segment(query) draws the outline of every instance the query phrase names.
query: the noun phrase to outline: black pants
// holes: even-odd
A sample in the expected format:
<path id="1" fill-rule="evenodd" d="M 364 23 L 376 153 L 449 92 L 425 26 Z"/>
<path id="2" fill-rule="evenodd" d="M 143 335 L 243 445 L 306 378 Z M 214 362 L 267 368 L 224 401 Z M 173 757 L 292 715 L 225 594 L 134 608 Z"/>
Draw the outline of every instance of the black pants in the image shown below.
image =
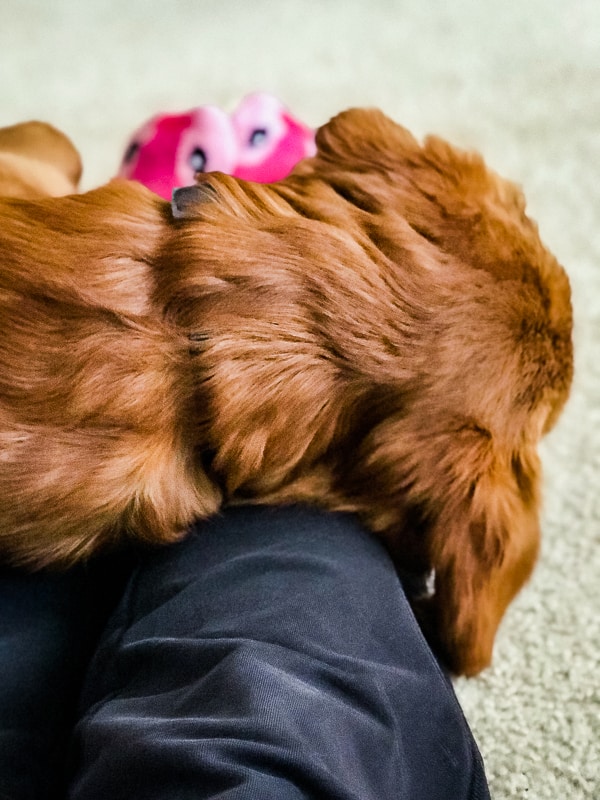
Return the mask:
<path id="1" fill-rule="evenodd" d="M 98 621 L 91 612 L 111 600 L 98 597 L 123 581 L 103 564 L 99 580 L 84 570 L 61 577 L 6 575 L 0 583 L 0 797 L 48 799 L 53 776 L 59 781 L 61 754 L 68 749 L 66 796 L 72 800 L 198 800 L 202 798 L 276 800 L 462 800 L 489 797 L 480 756 L 450 684 L 422 638 L 385 550 L 350 517 L 297 508 L 278 509 L 238 508 L 199 526 L 183 544 L 144 555 L 125 577 L 124 590 L 98 641 L 93 640 Z M 77 710 L 73 706 L 80 675 L 85 679 Z"/>

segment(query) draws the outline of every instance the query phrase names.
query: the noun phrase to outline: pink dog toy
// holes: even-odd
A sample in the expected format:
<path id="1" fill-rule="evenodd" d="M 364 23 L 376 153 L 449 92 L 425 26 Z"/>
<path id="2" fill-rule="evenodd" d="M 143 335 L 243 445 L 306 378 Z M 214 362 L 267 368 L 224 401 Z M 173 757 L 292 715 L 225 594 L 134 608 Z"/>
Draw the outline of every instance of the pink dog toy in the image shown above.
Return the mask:
<path id="1" fill-rule="evenodd" d="M 300 160 L 316 153 L 314 131 L 295 119 L 278 99 L 266 93 L 255 93 L 244 98 L 232 115 L 232 122 L 236 135 L 238 146 L 237 162 L 232 174 L 241 179 L 259 182 L 273 182 L 286 177 Z"/>
<path id="2" fill-rule="evenodd" d="M 255 93 L 244 98 L 236 110 L 230 115 L 213 106 L 203 106 L 179 115 L 156 115 L 134 133 L 127 146 L 118 175 L 139 181 L 166 199 L 170 199 L 173 188 L 192 184 L 197 172 L 221 171 L 246 180 L 269 182 L 280 180 L 290 173 L 299 160 L 315 154 L 314 131 L 294 118 L 278 99 L 266 93 Z"/>
<path id="3" fill-rule="evenodd" d="M 170 199 L 173 188 L 193 184 L 195 172 L 216 171 L 231 172 L 237 157 L 237 144 L 229 117 L 217 107 L 206 106 L 178 115 L 156 115 L 134 133 L 126 149 L 119 172 L 120 176 L 136 180 L 166 199 Z"/>

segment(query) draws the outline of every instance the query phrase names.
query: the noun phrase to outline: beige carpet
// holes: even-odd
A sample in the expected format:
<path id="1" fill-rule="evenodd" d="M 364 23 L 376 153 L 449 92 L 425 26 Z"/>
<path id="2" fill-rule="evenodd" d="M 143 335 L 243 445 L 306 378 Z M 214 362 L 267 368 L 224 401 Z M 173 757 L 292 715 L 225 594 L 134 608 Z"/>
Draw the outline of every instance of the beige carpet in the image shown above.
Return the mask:
<path id="1" fill-rule="evenodd" d="M 349 105 L 377 105 L 420 135 L 430 131 L 483 151 L 491 165 L 523 184 L 544 238 L 571 273 L 576 317 L 577 374 L 572 400 L 560 425 L 543 447 L 546 470 L 545 536 L 542 560 L 531 582 L 510 611 L 499 636 L 494 667 L 478 679 L 456 685 L 487 765 L 493 797 L 562 800 L 600 797 L 599 649 L 600 639 L 600 9 L 599 0 L 456 0 L 444 4 L 417 0 L 353 2 L 349 0 L 187 0 L 152 2 L 137 0 L 2 0 L 0 7 L 0 125 L 35 117 L 49 120 L 69 133 L 82 151 L 86 168 L 83 187 L 93 187 L 114 174 L 128 133 L 157 110 L 179 110 L 208 101 L 231 109 L 244 94 L 259 88 L 277 93 L 299 116 L 315 126 Z"/>

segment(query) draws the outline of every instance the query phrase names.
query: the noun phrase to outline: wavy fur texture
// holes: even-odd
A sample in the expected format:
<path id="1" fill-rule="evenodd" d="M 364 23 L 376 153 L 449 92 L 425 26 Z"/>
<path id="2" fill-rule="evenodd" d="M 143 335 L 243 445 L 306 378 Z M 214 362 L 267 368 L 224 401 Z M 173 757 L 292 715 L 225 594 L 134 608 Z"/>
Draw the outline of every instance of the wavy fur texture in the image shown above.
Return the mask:
<path id="1" fill-rule="evenodd" d="M 490 662 L 495 634 L 506 608 L 531 573 L 539 547 L 540 468 L 537 441 L 554 423 L 568 396 L 573 367 L 570 289 L 564 270 L 542 244 L 518 188 L 489 171 L 478 154 L 462 152 L 434 136 L 421 143 L 379 111 L 354 109 L 339 115 L 317 132 L 318 153 L 281 183 L 257 186 L 217 173 L 202 177 L 174 209 L 136 184 L 117 181 L 83 195 L 37 201 L 0 200 L 0 551 L 5 558 L 38 566 L 70 563 L 126 536 L 160 544 L 179 539 L 194 518 L 213 514 L 226 502 L 307 502 L 354 512 L 386 543 L 399 569 L 414 573 L 436 572 L 436 594 L 413 604 L 431 643 L 455 674 L 475 674 Z"/>

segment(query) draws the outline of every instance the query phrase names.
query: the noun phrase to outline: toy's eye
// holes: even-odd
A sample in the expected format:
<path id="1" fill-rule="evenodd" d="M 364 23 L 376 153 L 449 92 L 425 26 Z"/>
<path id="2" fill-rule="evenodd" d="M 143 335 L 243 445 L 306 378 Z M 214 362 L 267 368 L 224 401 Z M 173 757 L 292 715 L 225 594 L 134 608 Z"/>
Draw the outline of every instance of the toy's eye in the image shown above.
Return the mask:
<path id="1" fill-rule="evenodd" d="M 140 150 L 140 146 L 138 142 L 133 142 L 129 144 L 123 158 L 123 163 L 128 164 L 136 157 Z"/>
<path id="2" fill-rule="evenodd" d="M 263 143 L 267 137 L 267 130 L 262 128 L 256 129 L 250 134 L 249 141 L 250 146 L 255 147 Z"/>
<path id="3" fill-rule="evenodd" d="M 200 148 L 195 148 L 192 152 L 189 157 L 189 163 L 192 168 L 196 172 L 201 172 L 205 171 L 206 166 L 207 162 L 207 158 L 206 154 L 204 150 Z"/>

